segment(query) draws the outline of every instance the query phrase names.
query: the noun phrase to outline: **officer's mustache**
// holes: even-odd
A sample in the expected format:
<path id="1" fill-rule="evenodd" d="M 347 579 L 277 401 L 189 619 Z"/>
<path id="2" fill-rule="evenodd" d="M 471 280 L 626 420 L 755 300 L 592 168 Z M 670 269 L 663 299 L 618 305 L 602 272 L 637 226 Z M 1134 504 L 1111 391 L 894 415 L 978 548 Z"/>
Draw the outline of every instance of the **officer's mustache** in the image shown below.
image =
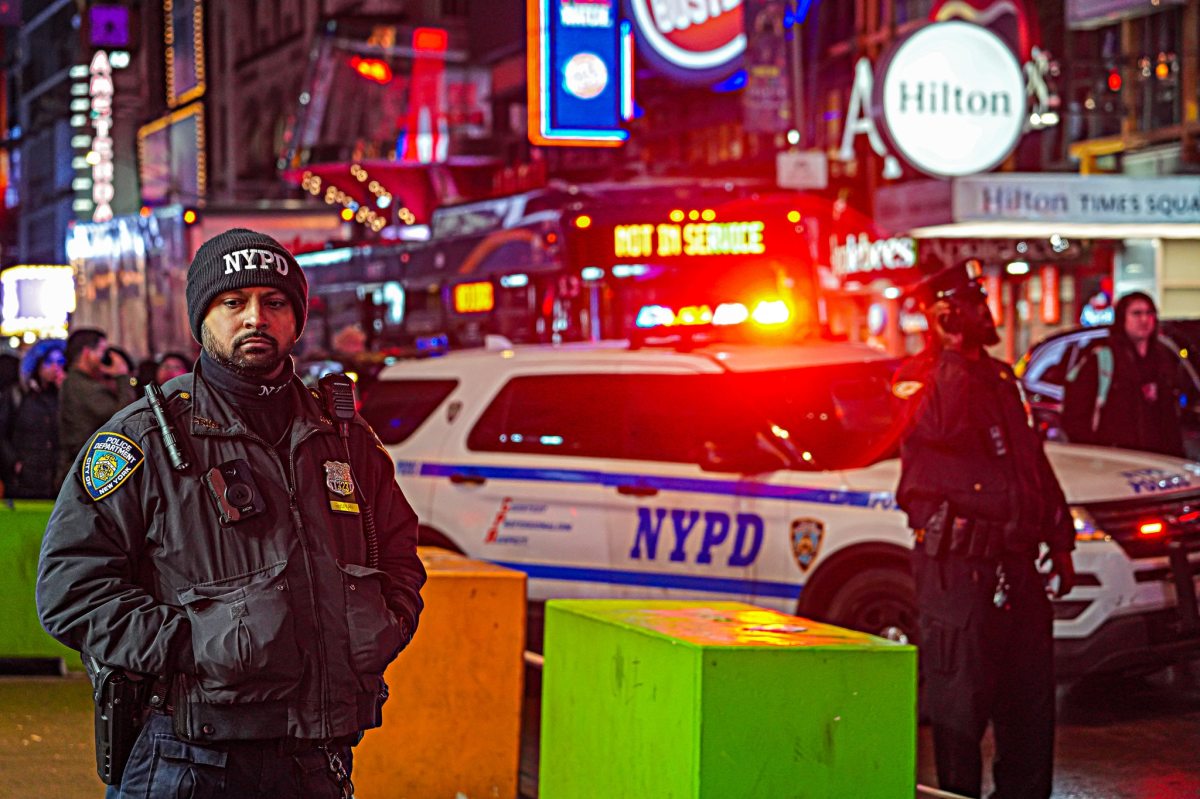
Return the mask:
<path id="1" fill-rule="evenodd" d="M 237 348 L 250 341 L 260 341 L 269 343 L 277 349 L 280 343 L 273 337 L 268 334 L 260 332 L 253 332 L 244 335 L 234 340 L 233 348 Z"/>

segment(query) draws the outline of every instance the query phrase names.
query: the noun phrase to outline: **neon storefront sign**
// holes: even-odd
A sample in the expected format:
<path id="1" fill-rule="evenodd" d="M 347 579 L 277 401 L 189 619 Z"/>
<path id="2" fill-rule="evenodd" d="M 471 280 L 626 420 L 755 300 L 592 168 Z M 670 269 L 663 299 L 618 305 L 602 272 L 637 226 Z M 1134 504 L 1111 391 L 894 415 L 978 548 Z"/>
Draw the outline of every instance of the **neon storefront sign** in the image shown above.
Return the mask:
<path id="1" fill-rule="evenodd" d="M 638 51 L 660 72 L 681 82 L 706 82 L 726 76 L 738 68 L 747 43 L 743 14 L 743 0 L 630 0 L 629 4 L 641 46 Z"/>

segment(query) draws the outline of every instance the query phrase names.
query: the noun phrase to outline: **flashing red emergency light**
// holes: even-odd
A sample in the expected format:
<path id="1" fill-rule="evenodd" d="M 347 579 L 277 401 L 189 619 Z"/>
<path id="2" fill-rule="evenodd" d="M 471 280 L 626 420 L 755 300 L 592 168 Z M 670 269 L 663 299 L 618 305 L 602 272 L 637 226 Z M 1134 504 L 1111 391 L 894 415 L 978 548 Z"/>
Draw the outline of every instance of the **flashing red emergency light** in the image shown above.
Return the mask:
<path id="1" fill-rule="evenodd" d="M 384 61 L 377 59 L 365 59 L 355 55 L 350 61 L 351 67 L 362 77 L 380 84 L 388 84 L 393 78 L 393 74 L 389 65 Z"/>
<path id="2" fill-rule="evenodd" d="M 1140 536 L 1149 537 L 1157 536 L 1164 532 L 1165 526 L 1162 522 L 1156 521 L 1142 523 L 1139 527 L 1138 532 Z"/>

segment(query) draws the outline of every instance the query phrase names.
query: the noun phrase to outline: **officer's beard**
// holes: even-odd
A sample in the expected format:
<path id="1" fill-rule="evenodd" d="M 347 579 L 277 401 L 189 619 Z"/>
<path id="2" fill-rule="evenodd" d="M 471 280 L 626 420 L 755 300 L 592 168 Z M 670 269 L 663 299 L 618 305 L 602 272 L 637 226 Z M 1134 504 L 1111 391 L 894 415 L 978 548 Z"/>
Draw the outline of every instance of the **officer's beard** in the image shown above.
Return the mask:
<path id="1" fill-rule="evenodd" d="M 222 366 L 239 375 L 256 379 L 277 377 L 290 354 L 295 342 L 283 343 L 272 335 L 259 331 L 251 331 L 234 338 L 227 349 L 213 335 L 206 324 L 201 325 L 201 343 L 204 350 Z M 254 352 L 248 352 L 244 346 L 252 342 L 259 345 Z"/>
<path id="2" fill-rule="evenodd" d="M 1000 343 L 1000 338 L 994 324 L 989 319 L 973 320 L 964 327 L 963 334 L 964 346 L 985 348 Z"/>

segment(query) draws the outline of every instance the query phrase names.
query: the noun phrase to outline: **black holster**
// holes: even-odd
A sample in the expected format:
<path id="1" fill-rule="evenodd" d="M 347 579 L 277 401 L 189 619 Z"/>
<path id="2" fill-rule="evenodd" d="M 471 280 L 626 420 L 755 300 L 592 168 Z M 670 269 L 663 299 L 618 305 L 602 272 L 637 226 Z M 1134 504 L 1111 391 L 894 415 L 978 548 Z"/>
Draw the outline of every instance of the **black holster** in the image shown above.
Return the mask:
<path id="1" fill-rule="evenodd" d="M 936 558 L 941 556 L 947 549 L 950 542 L 950 530 L 954 518 L 948 502 L 942 502 L 926 522 L 924 526 L 923 542 L 926 553 L 931 557 Z"/>
<path id="2" fill-rule="evenodd" d="M 152 680 L 131 680 L 124 670 L 92 661 L 87 667 L 93 682 L 95 710 L 95 737 L 97 772 L 101 780 L 108 785 L 119 785 L 130 753 L 144 721 L 146 694 Z"/>

